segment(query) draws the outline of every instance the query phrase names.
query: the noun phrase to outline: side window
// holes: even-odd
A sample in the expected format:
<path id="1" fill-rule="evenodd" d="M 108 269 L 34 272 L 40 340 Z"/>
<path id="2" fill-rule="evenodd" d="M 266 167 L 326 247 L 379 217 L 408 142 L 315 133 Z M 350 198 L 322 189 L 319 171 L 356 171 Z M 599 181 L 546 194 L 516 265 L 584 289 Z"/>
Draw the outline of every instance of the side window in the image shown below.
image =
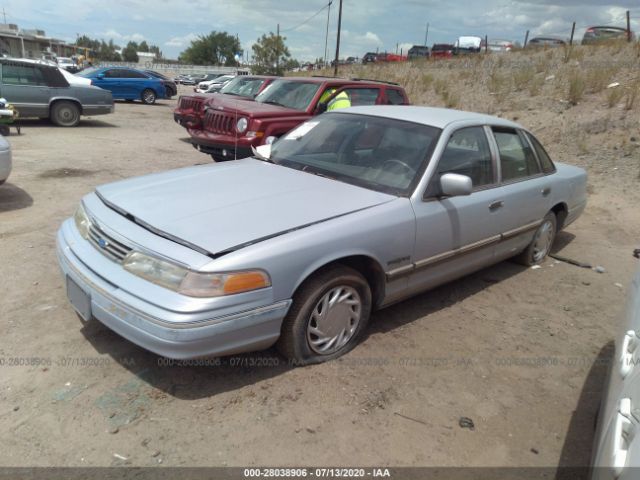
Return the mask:
<path id="1" fill-rule="evenodd" d="M 348 95 L 350 100 L 351 106 L 360 106 L 375 105 L 379 96 L 380 92 L 380 88 L 349 88 L 344 90 Z"/>
<path id="2" fill-rule="evenodd" d="M 555 171 L 555 167 L 552 161 L 545 150 L 537 139 L 532 135 L 528 133 L 528 137 L 532 144 L 536 152 L 541 164 L 544 173 L 552 173 Z"/>
<path id="3" fill-rule="evenodd" d="M 471 177 L 474 189 L 494 183 L 494 171 L 489 144 L 483 127 L 478 126 L 460 129 L 451 136 L 437 166 L 435 179 L 439 179 L 443 175 L 447 173 L 455 173 Z"/>
<path id="4" fill-rule="evenodd" d="M 406 104 L 405 98 L 399 90 L 389 88 L 386 91 L 387 100 L 387 104 L 394 105 L 402 105 Z"/>
<path id="5" fill-rule="evenodd" d="M 502 180 L 507 182 L 535 175 L 540 173 L 540 169 L 533 153 L 520 136 L 517 131 L 510 129 L 498 129 L 494 128 L 493 131 L 499 152 L 502 175 Z"/>
<path id="6" fill-rule="evenodd" d="M 4 64 L 2 67 L 2 73 L 3 83 L 10 85 L 33 86 L 46 86 L 47 84 L 41 71 L 39 68 L 31 66 L 27 66 Z"/>
<path id="7" fill-rule="evenodd" d="M 124 78 L 122 72 L 122 70 L 118 69 L 113 69 L 111 70 L 106 70 L 104 73 L 104 77 L 107 78 Z"/>
<path id="8" fill-rule="evenodd" d="M 126 78 L 147 78 L 146 76 L 139 72 L 132 70 L 126 70 L 125 73 Z"/>

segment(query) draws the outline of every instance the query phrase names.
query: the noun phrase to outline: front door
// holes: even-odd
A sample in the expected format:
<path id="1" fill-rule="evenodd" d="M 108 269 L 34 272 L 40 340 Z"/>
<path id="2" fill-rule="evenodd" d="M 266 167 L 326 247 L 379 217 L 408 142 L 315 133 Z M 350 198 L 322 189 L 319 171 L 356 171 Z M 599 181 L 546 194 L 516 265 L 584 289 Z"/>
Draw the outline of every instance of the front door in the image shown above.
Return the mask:
<path id="1" fill-rule="evenodd" d="M 416 244 L 414 254 L 415 269 L 409 279 L 409 287 L 412 292 L 424 290 L 474 271 L 494 262 L 495 248 L 500 239 L 500 217 L 502 213 L 499 203 L 502 193 L 497 183 L 496 160 L 490 146 L 485 128 L 481 126 L 458 129 L 451 135 L 441 156 L 431 182 L 423 198 L 413 202 L 416 219 Z M 439 190 L 440 177 L 446 173 L 454 173 L 469 176 L 473 184 L 473 192 L 469 196 L 441 197 Z"/>

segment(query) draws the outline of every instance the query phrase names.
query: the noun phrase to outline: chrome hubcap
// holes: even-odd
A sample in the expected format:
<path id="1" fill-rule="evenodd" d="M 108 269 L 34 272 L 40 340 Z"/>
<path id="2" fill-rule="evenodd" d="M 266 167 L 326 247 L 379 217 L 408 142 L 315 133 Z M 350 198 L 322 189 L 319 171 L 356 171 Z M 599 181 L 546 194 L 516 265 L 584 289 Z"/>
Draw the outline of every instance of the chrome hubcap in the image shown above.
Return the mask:
<path id="1" fill-rule="evenodd" d="M 548 253 L 552 245 L 554 237 L 553 224 L 552 222 L 547 220 L 541 225 L 536 234 L 533 251 L 533 260 L 536 262 L 543 260 Z"/>
<path id="2" fill-rule="evenodd" d="M 145 95 L 145 101 L 150 102 L 152 102 L 154 99 L 154 94 L 150 92 L 147 92 Z"/>
<path id="3" fill-rule="evenodd" d="M 307 328 L 307 339 L 310 347 L 315 353 L 326 355 L 334 353 L 346 345 L 353 336 L 358 326 L 361 316 L 362 304 L 360 296 L 354 288 L 346 286 L 339 286 L 330 290 L 318 301 L 311 314 Z"/>

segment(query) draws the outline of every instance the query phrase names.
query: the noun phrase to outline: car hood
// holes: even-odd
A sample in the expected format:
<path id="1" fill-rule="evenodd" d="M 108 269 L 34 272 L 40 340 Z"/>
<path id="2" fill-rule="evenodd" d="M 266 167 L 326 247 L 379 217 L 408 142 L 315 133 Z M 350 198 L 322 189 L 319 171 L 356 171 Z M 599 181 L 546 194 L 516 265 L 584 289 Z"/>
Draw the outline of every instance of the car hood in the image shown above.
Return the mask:
<path id="1" fill-rule="evenodd" d="M 286 107 L 258 102 L 246 102 L 238 103 L 238 97 L 230 95 L 220 95 L 216 100 L 216 109 L 229 112 L 238 112 L 238 114 L 248 116 L 254 118 L 296 116 L 310 116 L 307 112 Z"/>
<path id="2" fill-rule="evenodd" d="M 188 245 L 197 250 L 214 257 L 281 234 L 391 201 L 397 197 L 296 170 L 250 158 L 236 161 L 193 167 L 129 179 L 98 187 L 96 192 L 106 204 L 154 232 Z"/>

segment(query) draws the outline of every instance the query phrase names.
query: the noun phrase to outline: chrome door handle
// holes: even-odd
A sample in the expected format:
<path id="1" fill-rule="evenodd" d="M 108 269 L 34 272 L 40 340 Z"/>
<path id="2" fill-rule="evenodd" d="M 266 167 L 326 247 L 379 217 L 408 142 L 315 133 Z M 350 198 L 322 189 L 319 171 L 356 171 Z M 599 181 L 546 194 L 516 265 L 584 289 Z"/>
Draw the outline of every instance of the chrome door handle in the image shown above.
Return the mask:
<path id="1" fill-rule="evenodd" d="M 504 206 L 504 202 L 502 201 L 496 201 L 489 205 L 489 210 L 492 211 L 498 210 Z"/>
<path id="2" fill-rule="evenodd" d="M 541 192 L 542 195 L 546 197 L 547 196 L 551 193 L 551 188 L 549 187 L 545 187 Z"/>

